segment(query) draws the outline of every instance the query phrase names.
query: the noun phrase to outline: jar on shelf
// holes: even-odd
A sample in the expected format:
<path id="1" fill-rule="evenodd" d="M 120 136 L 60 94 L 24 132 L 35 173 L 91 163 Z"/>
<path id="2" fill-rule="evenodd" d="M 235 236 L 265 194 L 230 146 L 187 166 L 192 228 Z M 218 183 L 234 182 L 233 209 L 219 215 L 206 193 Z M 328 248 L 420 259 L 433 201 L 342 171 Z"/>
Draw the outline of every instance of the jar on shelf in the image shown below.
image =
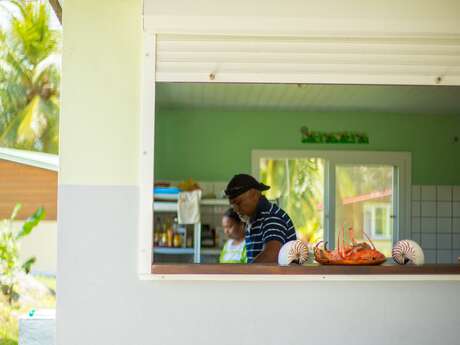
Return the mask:
<path id="1" fill-rule="evenodd" d="M 174 231 L 172 223 L 170 221 L 166 223 L 166 231 L 167 243 L 167 247 L 173 247 Z"/>

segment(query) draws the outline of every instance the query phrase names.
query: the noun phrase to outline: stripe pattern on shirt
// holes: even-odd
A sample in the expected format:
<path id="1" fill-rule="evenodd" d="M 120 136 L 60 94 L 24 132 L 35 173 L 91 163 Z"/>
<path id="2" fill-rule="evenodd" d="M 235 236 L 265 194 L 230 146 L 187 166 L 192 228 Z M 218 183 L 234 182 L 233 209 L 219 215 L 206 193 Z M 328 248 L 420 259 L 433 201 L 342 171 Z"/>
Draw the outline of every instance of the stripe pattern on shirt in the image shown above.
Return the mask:
<path id="1" fill-rule="evenodd" d="M 245 237 L 247 253 L 247 258 L 249 263 L 253 262 L 254 258 L 263 250 L 266 243 L 273 240 L 276 240 L 284 244 L 292 240 L 296 240 L 296 231 L 291 219 L 282 209 L 275 204 L 271 203 L 264 197 L 262 197 L 258 205 L 255 217 L 247 224 Z"/>

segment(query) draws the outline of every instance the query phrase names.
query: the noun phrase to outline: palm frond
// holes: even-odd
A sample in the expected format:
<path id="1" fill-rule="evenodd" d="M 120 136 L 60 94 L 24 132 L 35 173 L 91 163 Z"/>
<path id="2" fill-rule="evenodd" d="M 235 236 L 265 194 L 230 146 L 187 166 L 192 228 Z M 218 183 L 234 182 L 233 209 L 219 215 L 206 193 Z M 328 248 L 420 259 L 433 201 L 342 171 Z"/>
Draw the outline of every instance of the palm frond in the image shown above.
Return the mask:
<path id="1" fill-rule="evenodd" d="M 15 147 L 15 146 L 17 139 L 17 129 L 19 126 L 22 120 L 25 113 L 23 112 L 15 115 L 6 125 L 0 137 L 0 146 L 9 147 Z"/>
<path id="2" fill-rule="evenodd" d="M 18 48 L 22 50 L 24 55 L 30 64 L 35 65 L 39 63 L 57 49 L 57 38 L 56 34 L 49 26 L 49 14 L 43 2 L 39 5 L 32 3 L 26 3 L 22 4 L 15 2 L 16 6 L 20 5 L 21 16 L 13 18 L 11 25 L 14 40 L 18 47 Z"/>
<path id="3" fill-rule="evenodd" d="M 21 148 L 39 150 L 45 149 L 57 152 L 58 143 L 59 109 L 60 61 L 56 54 L 59 48 L 60 34 L 49 27 L 49 14 L 44 1 L 29 1 L 10 0 L 15 9 L 10 11 L 11 19 L 11 24 L 8 31 L 0 31 L 0 145 Z"/>
<path id="4" fill-rule="evenodd" d="M 17 129 L 17 143 L 22 145 L 33 146 L 35 141 L 41 137 L 46 127 L 46 117 L 42 111 L 42 101 L 37 94 L 24 110 L 24 115 L 22 116 L 22 120 Z"/>

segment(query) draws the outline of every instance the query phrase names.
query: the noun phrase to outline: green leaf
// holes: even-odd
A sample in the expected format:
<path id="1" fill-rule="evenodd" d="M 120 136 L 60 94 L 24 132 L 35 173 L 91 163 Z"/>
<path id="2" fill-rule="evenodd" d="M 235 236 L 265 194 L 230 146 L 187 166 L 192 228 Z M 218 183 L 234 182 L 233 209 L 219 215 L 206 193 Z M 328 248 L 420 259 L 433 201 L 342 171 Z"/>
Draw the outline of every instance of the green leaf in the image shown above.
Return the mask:
<path id="1" fill-rule="evenodd" d="M 29 235 L 34 228 L 38 225 L 40 221 L 44 219 L 46 214 L 45 210 L 43 207 L 39 207 L 32 216 L 27 219 L 23 225 L 21 230 L 18 234 L 16 238 L 18 239 L 23 237 Z"/>
<path id="2" fill-rule="evenodd" d="M 32 257 L 27 260 L 27 261 L 23 263 L 22 268 L 27 274 L 30 273 L 31 269 L 31 267 L 36 261 L 36 257 Z"/>
<path id="3" fill-rule="evenodd" d="M 20 144 L 33 145 L 36 139 L 41 137 L 46 125 L 46 119 L 41 110 L 41 99 L 37 94 L 27 106 L 24 110 L 24 114 L 22 120 L 17 129 L 17 143 Z"/>
<path id="4" fill-rule="evenodd" d="M 22 207 L 22 204 L 21 203 L 17 203 L 14 208 L 10 217 L 10 220 L 14 220 L 16 217 L 18 213 Z"/>
<path id="5" fill-rule="evenodd" d="M 10 24 L 0 29 L 0 146 L 22 149 L 43 151 L 50 150 L 54 153 L 58 152 L 59 101 L 60 73 L 59 52 L 61 48 L 61 34 L 49 26 L 50 15 L 45 1 L 8 0 L 9 5 L 5 17 Z M 4 1 L 0 1 L 0 11 Z"/>

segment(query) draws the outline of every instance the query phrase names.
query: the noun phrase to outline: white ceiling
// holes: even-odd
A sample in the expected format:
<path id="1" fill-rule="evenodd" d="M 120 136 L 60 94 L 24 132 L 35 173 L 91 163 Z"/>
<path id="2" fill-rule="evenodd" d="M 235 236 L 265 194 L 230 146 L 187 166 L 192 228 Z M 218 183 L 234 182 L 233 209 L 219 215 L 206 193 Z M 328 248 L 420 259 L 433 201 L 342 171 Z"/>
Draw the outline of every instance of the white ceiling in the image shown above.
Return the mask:
<path id="1" fill-rule="evenodd" d="M 377 85 L 326 85 L 272 84 L 229 84 L 207 83 L 157 83 L 156 90 L 156 104 L 159 109 L 190 110 L 196 110 L 215 109 L 241 111 L 257 111 L 261 110 L 272 111 L 369 111 L 445 115 L 460 115 L 460 87 L 434 86 L 399 86 Z"/>

